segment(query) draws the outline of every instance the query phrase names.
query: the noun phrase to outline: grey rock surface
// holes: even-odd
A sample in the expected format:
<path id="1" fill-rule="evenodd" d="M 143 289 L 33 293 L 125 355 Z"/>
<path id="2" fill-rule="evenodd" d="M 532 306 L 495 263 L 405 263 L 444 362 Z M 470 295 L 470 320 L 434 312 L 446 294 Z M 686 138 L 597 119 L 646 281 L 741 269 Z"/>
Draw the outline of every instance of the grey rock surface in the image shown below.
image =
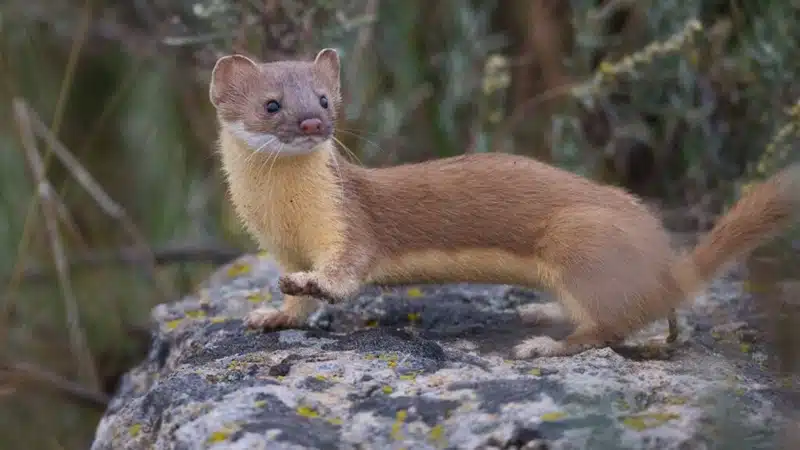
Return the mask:
<path id="1" fill-rule="evenodd" d="M 537 292 L 506 286 L 462 285 L 434 285 L 388 289 L 366 288 L 357 299 L 342 305 L 324 307 L 312 317 L 307 329 L 264 333 L 244 330 L 241 318 L 263 301 L 280 304 L 276 267 L 268 256 L 248 255 L 219 270 L 192 296 L 153 309 L 155 328 L 151 351 L 145 361 L 126 375 L 96 432 L 92 450 L 149 449 L 622 449 L 781 448 L 777 440 L 793 401 L 783 383 L 763 369 L 764 352 L 760 344 L 742 340 L 749 326 L 741 320 L 750 300 L 734 276 L 720 279 L 681 313 L 682 335 L 678 347 L 664 358 L 646 358 L 646 352 L 596 349 L 572 357 L 516 360 L 510 356 L 510 347 L 526 336 L 564 331 L 519 327 L 516 306 L 544 300 Z M 664 320 L 639 334 L 633 343 L 663 342 L 667 327 Z"/>

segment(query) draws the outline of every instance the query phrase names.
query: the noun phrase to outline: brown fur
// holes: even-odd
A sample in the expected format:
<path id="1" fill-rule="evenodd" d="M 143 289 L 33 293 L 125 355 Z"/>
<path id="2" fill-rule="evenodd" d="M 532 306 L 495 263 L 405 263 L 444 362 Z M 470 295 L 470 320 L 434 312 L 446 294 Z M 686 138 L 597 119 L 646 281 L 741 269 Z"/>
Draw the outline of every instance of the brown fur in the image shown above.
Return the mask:
<path id="1" fill-rule="evenodd" d="M 577 328 L 562 342 L 541 336 L 525 341 L 514 349 L 518 356 L 563 355 L 621 340 L 654 320 L 669 317 L 672 324 L 674 308 L 698 290 L 725 265 L 781 230 L 800 206 L 800 169 L 793 167 L 766 181 L 739 202 L 688 256 L 675 252 L 659 220 L 637 199 L 621 189 L 603 185 L 526 157 L 498 153 L 474 154 L 379 169 L 356 166 L 339 157 L 330 140 L 335 114 L 317 107 L 314 100 L 326 90 L 338 107 L 338 56 L 324 49 L 313 63 L 285 62 L 257 65 L 250 60 L 227 57 L 218 62 L 211 85 L 211 97 L 220 118 L 220 150 L 233 204 L 249 230 L 287 271 L 279 283 L 286 296 L 281 310 L 258 309 L 246 318 L 249 326 L 275 329 L 299 326 L 319 304 L 315 297 L 339 302 L 356 293 L 364 283 L 469 282 L 504 283 L 544 288 L 556 294 L 560 304 L 532 305 L 519 311 L 525 321 L 568 320 Z M 303 117 L 319 117 L 330 126 L 312 143 L 292 124 Z M 261 120 L 260 104 L 279 95 L 287 106 L 285 116 Z M 253 151 L 264 133 L 277 134 L 281 141 L 268 151 Z M 281 154 L 281 144 L 300 146 L 304 142 L 310 151 L 294 155 Z M 244 117 L 244 130 L 233 125 Z"/>

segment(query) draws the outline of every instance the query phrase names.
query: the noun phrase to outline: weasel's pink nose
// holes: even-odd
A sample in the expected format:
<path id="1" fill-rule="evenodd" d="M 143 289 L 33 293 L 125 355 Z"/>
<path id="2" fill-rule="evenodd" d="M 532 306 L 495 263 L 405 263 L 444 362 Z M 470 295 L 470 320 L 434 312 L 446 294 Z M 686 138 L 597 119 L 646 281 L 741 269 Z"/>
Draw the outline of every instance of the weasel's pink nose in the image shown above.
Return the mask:
<path id="1" fill-rule="evenodd" d="M 308 134 L 316 134 L 320 133 L 322 126 L 322 121 L 317 118 L 312 118 L 310 119 L 305 119 L 300 122 L 299 126 L 303 133 Z"/>

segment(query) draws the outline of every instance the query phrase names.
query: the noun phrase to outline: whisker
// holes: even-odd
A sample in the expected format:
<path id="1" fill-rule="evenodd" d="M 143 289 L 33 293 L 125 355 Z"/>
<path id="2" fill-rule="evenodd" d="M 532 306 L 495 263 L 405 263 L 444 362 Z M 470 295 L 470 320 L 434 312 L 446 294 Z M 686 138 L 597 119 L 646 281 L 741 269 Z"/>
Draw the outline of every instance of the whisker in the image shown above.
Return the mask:
<path id="1" fill-rule="evenodd" d="M 276 137 L 272 137 L 271 139 L 267 141 L 256 149 L 255 152 L 257 153 L 259 152 L 268 145 L 273 142 L 277 139 Z"/>
<path id="2" fill-rule="evenodd" d="M 272 160 L 267 171 L 266 178 L 269 187 L 266 196 L 267 204 L 272 204 L 272 196 L 275 183 L 272 183 L 270 179 L 272 170 L 283 148 L 283 143 L 280 144 L 279 150 L 268 156 L 267 161 Z"/>
<path id="3" fill-rule="evenodd" d="M 276 137 L 272 137 L 271 139 L 266 142 L 250 153 L 245 159 L 245 165 L 249 164 L 251 159 L 255 159 L 262 149 L 277 139 Z"/>
<path id="4" fill-rule="evenodd" d="M 340 205 L 343 205 L 345 200 L 344 180 L 342 176 L 341 169 L 336 155 L 332 155 L 333 160 L 337 171 L 339 176 L 338 177 L 338 184 L 340 191 Z"/>
<path id="5" fill-rule="evenodd" d="M 378 150 L 382 152 L 383 152 L 383 149 L 376 143 L 366 138 L 362 135 L 353 131 L 352 131 L 345 129 L 339 129 L 338 131 L 344 132 L 357 138 L 360 139 L 376 148 Z"/>
<path id="6" fill-rule="evenodd" d="M 374 137 L 378 137 L 382 133 L 375 132 L 361 131 L 357 129 L 351 128 L 340 128 L 336 127 L 337 131 L 343 131 L 348 132 L 353 134 L 364 135 L 368 135 Z"/>
<path id="7" fill-rule="evenodd" d="M 259 166 L 258 170 L 261 171 L 263 170 L 265 166 L 269 163 L 271 158 L 273 157 L 273 153 L 270 152 L 265 155 L 260 155 L 264 157 L 261 160 L 260 166 Z"/>
<path id="8" fill-rule="evenodd" d="M 340 140 L 334 136 L 332 136 L 333 140 L 341 146 L 358 164 L 358 165 L 363 166 L 363 164 L 355 153 L 351 150 Z"/>

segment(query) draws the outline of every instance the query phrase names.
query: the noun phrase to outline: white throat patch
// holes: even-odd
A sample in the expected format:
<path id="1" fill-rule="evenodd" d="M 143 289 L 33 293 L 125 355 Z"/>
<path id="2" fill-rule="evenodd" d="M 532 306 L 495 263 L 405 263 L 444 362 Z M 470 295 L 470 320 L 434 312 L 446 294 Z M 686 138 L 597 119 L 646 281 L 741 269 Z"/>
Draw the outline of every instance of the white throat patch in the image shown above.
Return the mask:
<path id="1" fill-rule="evenodd" d="M 245 142 L 254 152 L 263 153 L 277 153 L 287 156 L 307 154 L 316 150 L 323 142 L 315 142 L 310 139 L 308 141 L 298 144 L 289 144 L 281 142 L 275 135 L 267 133 L 254 133 L 245 129 L 244 125 L 241 121 L 225 123 L 225 126 L 235 137 Z"/>

